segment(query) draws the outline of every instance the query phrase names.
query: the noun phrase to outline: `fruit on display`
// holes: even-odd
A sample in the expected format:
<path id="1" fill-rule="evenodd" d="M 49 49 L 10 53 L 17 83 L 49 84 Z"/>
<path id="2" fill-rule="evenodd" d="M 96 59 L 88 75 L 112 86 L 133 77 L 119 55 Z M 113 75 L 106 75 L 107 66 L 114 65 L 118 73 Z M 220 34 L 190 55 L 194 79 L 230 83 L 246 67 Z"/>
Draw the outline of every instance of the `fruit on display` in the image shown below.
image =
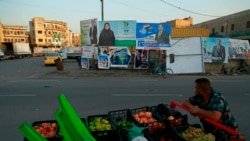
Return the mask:
<path id="1" fill-rule="evenodd" d="M 100 131 L 111 130 L 112 128 L 110 123 L 107 118 L 99 117 L 97 117 L 95 118 L 89 122 L 89 130 L 92 131 Z"/>
<path id="2" fill-rule="evenodd" d="M 152 112 L 148 111 L 146 112 L 141 112 L 133 114 L 134 119 L 137 121 L 137 122 L 146 124 L 151 123 L 156 121 L 152 116 Z"/>
<path id="3" fill-rule="evenodd" d="M 153 134 L 158 132 L 159 131 L 163 131 L 165 128 L 165 124 L 162 122 L 152 122 L 154 123 L 150 123 L 148 127 L 148 130 L 149 134 Z"/>
<path id="4" fill-rule="evenodd" d="M 176 119 L 172 116 L 168 116 L 167 120 L 168 119 L 169 120 L 173 120 Z"/>
<path id="5" fill-rule="evenodd" d="M 181 133 L 182 136 L 185 140 L 190 141 L 215 141 L 215 139 L 214 135 L 210 133 L 206 134 L 202 129 L 203 128 L 198 128 L 190 126 L 191 127 L 189 127 Z"/>
<path id="6" fill-rule="evenodd" d="M 54 123 L 44 122 L 43 123 L 35 125 L 33 125 L 33 128 L 44 137 L 49 138 L 54 137 L 56 133 L 57 125 L 57 123 L 53 122 Z"/>
<path id="7" fill-rule="evenodd" d="M 124 128 L 123 127 L 125 128 L 128 127 L 132 127 L 133 125 L 134 124 L 130 121 L 125 120 L 121 120 L 117 122 L 117 126 L 120 127 Z"/>

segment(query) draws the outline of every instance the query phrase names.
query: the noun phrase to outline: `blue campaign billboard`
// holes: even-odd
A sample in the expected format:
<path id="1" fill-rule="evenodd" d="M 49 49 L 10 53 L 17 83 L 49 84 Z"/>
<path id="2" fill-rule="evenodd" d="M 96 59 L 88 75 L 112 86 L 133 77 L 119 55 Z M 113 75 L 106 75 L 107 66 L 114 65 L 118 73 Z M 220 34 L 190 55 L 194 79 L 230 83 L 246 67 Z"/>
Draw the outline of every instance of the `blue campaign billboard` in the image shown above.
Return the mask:
<path id="1" fill-rule="evenodd" d="M 166 23 L 137 23 L 136 26 L 136 32 L 137 44 L 137 48 L 142 48 L 146 47 L 155 48 L 169 49 L 171 45 L 170 46 L 171 34 L 171 25 Z"/>

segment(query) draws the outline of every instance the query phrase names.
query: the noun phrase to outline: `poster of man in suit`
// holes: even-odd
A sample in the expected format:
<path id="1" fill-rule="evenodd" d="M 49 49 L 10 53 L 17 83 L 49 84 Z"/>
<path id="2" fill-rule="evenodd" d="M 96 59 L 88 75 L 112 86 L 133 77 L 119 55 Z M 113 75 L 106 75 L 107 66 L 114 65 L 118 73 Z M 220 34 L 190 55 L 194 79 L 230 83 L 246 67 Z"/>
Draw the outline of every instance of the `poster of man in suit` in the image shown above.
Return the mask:
<path id="1" fill-rule="evenodd" d="M 89 34 L 91 45 L 93 45 L 93 46 L 97 44 L 97 23 L 96 19 L 92 19 L 91 22 L 91 26 L 89 32 Z"/>
<path id="2" fill-rule="evenodd" d="M 163 49 L 165 50 L 170 49 L 171 29 L 171 25 L 167 23 L 137 23 L 136 33 L 137 43 L 137 48 L 142 49 L 145 47 L 154 49 L 158 48 Z"/>
<path id="3" fill-rule="evenodd" d="M 169 44 L 169 35 L 165 30 L 164 32 L 163 24 L 159 24 L 158 27 L 158 31 L 155 36 L 155 40 L 156 40 L 158 44 Z"/>
<path id="4" fill-rule="evenodd" d="M 95 46 L 97 43 L 97 33 L 98 29 L 97 22 L 97 18 L 92 18 L 94 19 L 89 19 L 80 21 L 81 38 L 81 45 L 86 46 L 84 45 L 88 45 Z"/>
<path id="5" fill-rule="evenodd" d="M 202 38 L 203 57 L 205 63 L 206 62 L 213 62 L 224 63 L 228 63 L 228 58 L 229 50 L 228 52 L 229 43 L 229 39 L 227 38 Z"/>

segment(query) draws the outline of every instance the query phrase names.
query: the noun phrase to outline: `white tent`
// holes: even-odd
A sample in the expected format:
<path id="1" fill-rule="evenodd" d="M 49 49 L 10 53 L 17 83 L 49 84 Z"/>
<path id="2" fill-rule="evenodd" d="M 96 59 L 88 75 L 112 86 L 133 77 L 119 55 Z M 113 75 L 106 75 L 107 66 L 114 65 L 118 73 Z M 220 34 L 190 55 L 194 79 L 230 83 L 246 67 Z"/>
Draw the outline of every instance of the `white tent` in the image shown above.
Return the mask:
<path id="1" fill-rule="evenodd" d="M 176 74 L 180 74 L 205 73 L 204 63 L 203 62 L 201 37 L 192 37 L 188 38 L 180 38 L 172 39 L 171 42 L 171 46 L 170 50 L 167 50 L 167 59 L 166 63 L 167 67 L 172 69 L 175 75 Z M 172 63 L 170 63 L 170 54 L 174 54 L 174 62 Z"/>

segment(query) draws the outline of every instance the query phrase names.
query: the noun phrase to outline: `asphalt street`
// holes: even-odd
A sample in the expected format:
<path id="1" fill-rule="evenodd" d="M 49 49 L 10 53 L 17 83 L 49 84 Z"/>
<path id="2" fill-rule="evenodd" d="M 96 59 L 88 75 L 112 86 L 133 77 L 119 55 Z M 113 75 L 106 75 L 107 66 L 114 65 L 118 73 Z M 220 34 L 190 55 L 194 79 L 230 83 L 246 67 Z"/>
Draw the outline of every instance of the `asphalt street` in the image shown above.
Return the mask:
<path id="1" fill-rule="evenodd" d="M 210 75 L 206 74 L 188 75 L 176 75 L 172 77 L 164 78 L 160 76 L 153 75 L 140 71 L 120 69 L 110 70 L 86 70 L 80 69 L 75 60 L 69 60 L 64 62 L 64 71 L 61 72 L 57 71 L 55 66 L 44 67 L 42 56 L 37 58 L 28 58 L 17 60 L 5 60 L 0 62 L 0 109 L 1 113 L 0 120 L 0 125 L 1 141 L 19 141 L 23 140 L 23 136 L 18 129 L 21 124 L 26 120 L 30 124 L 35 121 L 50 120 L 55 119 L 54 115 L 56 110 L 60 108 L 58 101 L 58 96 L 63 93 L 68 99 L 79 115 L 81 117 L 85 118 L 90 115 L 106 114 L 110 111 L 115 110 L 139 108 L 145 106 L 154 106 L 162 103 L 167 104 L 174 100 L 181 102 L 186 98 L 194 95 L 194 79 L 202 77 L 206 77 L 211 80 L 213 87 L 221 91 L 228 100 L 232 111 L 238 121 L 241 133 L 245 134 L 248 140 L 250 137 L 250 131 L 249 124 L 250 114 L 247 112 L 250 111 L 250 89 L 249 85 L 250 81 L 250 75 L 239 75 L 235 76 L 229 75 Z M 189 123 L 199 123 L 198 119 L 189 115 Z M 180 110 L 184 114 L 189 114 L 184 111 Z"/>

